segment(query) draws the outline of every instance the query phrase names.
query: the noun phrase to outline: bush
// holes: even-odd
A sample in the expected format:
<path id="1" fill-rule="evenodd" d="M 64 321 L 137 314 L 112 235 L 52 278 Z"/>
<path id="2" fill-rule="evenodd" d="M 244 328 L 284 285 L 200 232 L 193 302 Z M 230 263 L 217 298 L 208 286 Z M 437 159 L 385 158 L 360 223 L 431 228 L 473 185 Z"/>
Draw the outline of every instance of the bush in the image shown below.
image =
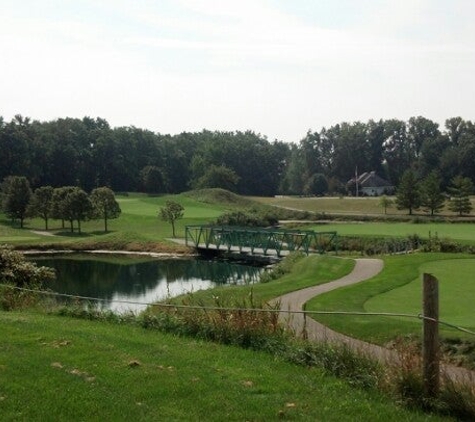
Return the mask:
<path id="1" fill-rule="evenodd" d="M 277 217 L 273 214 L 267 211 L 262 211 L 250 210 L 248 211 L 235 211 L 226 213 L 220 216 L 216 221 L 216 225 L 229 226 L 254 227 L 263 227 L 276 226 L 278 222 Z"/>
<path id="2" fill-rule="evenodd" d="M 346 236 L 339 236 L 337 242 L 338 251 L 358 252 L 369 256 L 376 255 L 389 254 L 407 252 L 419 248 L 421 240 L 416 235 L 404 238 L 382 237 L 368 237 Z"/>
<path id="3" fill-rule="evenodd" d="M 54 279 L 55 274 L 53 269 L 45 267 L 39 267 L 35 264 L 27 261 L 21 253 L 13 250 L 10 246 L 4 245 L 0 245 L 0 282 L 3 286 L 0 286 L 0 309 L 6 310 L 10 310 L 32 306 L 38 302 L 40 298 L 37 294 L 24 290 L 15 289 L 18 287 L 23 288 L 36 289 L 41 288 L 42 285 L 48 281 Z"/>

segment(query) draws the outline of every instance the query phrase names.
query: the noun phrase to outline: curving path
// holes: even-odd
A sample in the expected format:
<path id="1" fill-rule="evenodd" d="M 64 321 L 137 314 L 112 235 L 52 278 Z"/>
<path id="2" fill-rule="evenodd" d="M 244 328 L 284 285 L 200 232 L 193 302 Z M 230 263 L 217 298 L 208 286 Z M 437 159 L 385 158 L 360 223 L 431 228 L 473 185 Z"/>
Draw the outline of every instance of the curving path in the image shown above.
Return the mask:
<path id="1" fill-rule="evenodd" d="M 305 335 L 309 341 L 319 342 L 324 341 L 336 344 L 343 344 L 370 357 L 374 358 L 383 363 L 397 363 L 400 359 L 395 351 L 341 334 L 331 329 L 309 317 L 305 318 L 303 314 L 282 312 L 279 317 L 293 330 L 296 335 Z M 379 259 L 356 259 L 356 264 L 352 272 L 338 280 L 292 292 L 274 299 L 273 303 L 280 303 L 281 311 L 301 311 L 305 303 L 314 297 L 338 288 L 358 283 L 377 275 L 384 267 L 383 261 Z M 475 373 L 468 370 L 450 365 L 442 365 L 442 372 L 453 380 L 475 382 Z"/>

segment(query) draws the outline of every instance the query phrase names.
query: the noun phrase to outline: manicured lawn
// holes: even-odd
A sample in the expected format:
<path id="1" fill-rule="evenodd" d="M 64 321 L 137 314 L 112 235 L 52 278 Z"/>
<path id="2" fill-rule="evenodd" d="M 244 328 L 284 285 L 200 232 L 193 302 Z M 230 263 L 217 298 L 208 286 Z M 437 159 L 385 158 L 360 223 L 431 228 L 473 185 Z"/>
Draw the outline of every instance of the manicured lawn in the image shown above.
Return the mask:
<path id="1" fill-rule="evenodd" d="M 379 198 L 364 197 L 360 198 L 346 197 L 313 197 L 303 198 L 297 197 L 286 196 L 282 197 L 258 197 L 253 198 L 265 204 L 321 213 L 341 213 L 374 214 L 384 214 L 384 210 L 379 205 Z M 387 210 L 388 214 L 403 214 L 406 212 L 397 210 L 394 206 Z"/>
<path id="2" fill-rule="evenodd" d="M 184 237 L 186 225 L 208 223 L 216 218 L 226 210 L 226 206 L 200 202 L 185 195 L 148 196 L 143 194 L 131 194 L 127 196 L 116 196 L 122 211 L 120 218 L 109 220 L 109 233 L 105 235 L 103 220 L 90 221 L 82 223 L 82 234 L 70 234 L 69 229 L 69 223 L 66 221 L 65 229 L 61 228 L 61 222 L 56 219 L 49 222 L 50 232 L 56 236 L 49 236 L 33 233 L 32 231 L 44 231 L 44 223 L 42 219 L 37 218 L 25 221 L 25 228 L 21 229 L 11 226 L 6 218 L 0 219 L 0 242 L 19 243 L 45 243 L 71 241 L 80 241 L 86 239 L 90 241 L 104 241 L 120 239 L 142 242 L 150 241 L 161 242 L 172 236 L 171 225 L 158 218 L 158 212 L 160 207 L 164 206 L 167 200 L 173 200 L 182 204 L 185 209 L 183 219 L 176 221 L 176 232 L 178 237 Z"/>
<path id="3" fill-rule="evenodd" d="M 289 292 L 324 283 L 340 278 L 352 271 L 355 264 L 354 260 L 320 255 L 312 255 L 302 259 L 295 264 L 291 273 L 287 274 L 280 278 L 267 283 L 262 283 L 245 286 L 228 286 L 195 292 L 191 296 L 194 302 L 199 303 L 213 303 L 218 297 L 221 303 L 230 304 L 242 303 L 244 300 L 248 300 L 252 296 L 255 303 L 263 303 Z M 181 301 L 184 298 L 180 297 L 175 300 Z"/>
<path id="4" fill-rule="evenodd" d="M 385 266 L 382 272 L 370 280 L 330 292 L 309 301 L 307 310 L 322 311 L 391 312 L 417 314 L 421 313 L 421 277 L 424 272 L 429 272 L 440 279 L 440 300 L 441 318 L 447 322 L 462 325 L 468 328 L 475 329 L 473 318 L 473 300 L 475 288 L 475 281 L 471 275 L 475 269 L 475 261 L 471 255 L 439 254 L 428 254 L 421 254 L 390 256 L 384 257 Z M 374 316 L 322 316 L 313 317 L 336 330 L 355 337 L 382 344 L 400 335 L 420 334 L 422 325 L 420 319 L 414 319 Z M 463 333 L 441 326 L 441 333 L 446 336 L 463 337 Z"/>
<path id="5" fill-rule="evenodd" d="M 254 197 L 252 198 L 266 204 L 320 213 L 362 214 L 367 214 L 384 215 L 384 210 L 380 205 L 381 197 L 313 197 L 303 198 L 297 197 L 286 196 L 282 197 Z M 406 215 L 408 210 L 399 210 L 393 205 L 387 209 L 387 215 Z M 447 207 L 442 212 L 443 215 L 454 216 L 454 213 L 450 212 Z M 417 215 L 428 215 L 422 209 L 414 212 Z M 475 197 L 471 197 L 472 205 L 475 205 Z M 387 197 L 394 201 L 395 197 Z"/>
<path id="6" fill-rule="evenodd" d="M 475 323 L 473 311 L 473 303 L 475 296 L 475 259 L 452 259 L 454 260 L 433 261 L 425 263 L 419 266 L 419 273 L 430 273 L 437 277 L 439 281 L 440 313 L 440 319 L 466 328 L 475 329 Z M 392 290 L 369 299 L 364 306 L 368 312 L 405 312 L 417 314 L 421 311 L 422 292 L 421 287 L 421 278 L 420 276 L 403 286 Z"/>
<path id="7" fill-rule="evenodd" d="M 0 312 L 0 411 L 2 421 L 73 421 L 77 420 L 116 421 L 136 420 L 141 421 L 251 421 L 297 420 L 302 421 L 397 421 L 449 420 L 400 408 L 377 392 L 357 390 L 340 380 L 326 375 L 319 369 L 297 366 L 263 353 L 172 336 L 124 324 L 120 325 L 96 321 L 87 321 L 27 312 Z"/>
<path id="8" fill-rule="evenodd" d="M 416 234 L 423 238 L 437 235 L 440 239 L 447 238 L 468 243 L 475 243 L 475 224 L 471 223 L 427 223 L 421 224 L 397 222 L 389 223 L 372 222 L 350 223 L 345 223 L 340 223 L 320 224 L 308 226 L 308 228 L 318 231 L 337 231 L 339 235 L 364 236 L 393 236 L 404 237 Z"/>
<path id="9" fill-rule="evenodd" d="M 0 242 L 28 241 L 36 240 L 41 238 L 42 236 L 36 234 L 31 232 L 10 227 L 9 225 L 5 225 L 1 224 L 1 219 L 0 222 Z"/>

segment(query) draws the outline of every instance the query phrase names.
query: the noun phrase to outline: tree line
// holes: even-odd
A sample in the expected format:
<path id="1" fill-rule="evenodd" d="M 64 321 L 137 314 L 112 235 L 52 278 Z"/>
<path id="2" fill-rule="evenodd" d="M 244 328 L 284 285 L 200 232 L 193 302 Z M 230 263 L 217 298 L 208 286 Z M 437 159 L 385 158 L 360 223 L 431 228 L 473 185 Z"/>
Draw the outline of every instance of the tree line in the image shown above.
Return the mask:
<path id="1" fill-rule="evenodd" d="M 458 116 L 447 119 L 442 129 L 438 123 L 420 116 L 404 121 L 395 119 L 345 122 L 313 132 L 309 130 L 299 143 L 286 143 L 277 140 L 269 141 L 266 137 L 251 131 L 224 132 L 216 131 L 186 132 L 172 136 L 130 126 L 111 128 L 106 120 L 99 118 L 63 118 L 42 122 L 16 115 L 9 123 L 0 117 L 0 181 L 9 176 L 25 176 L 33 188 L 44 186 L 78 186 L 87 193 L 100 186 L 107 186 L 116 192 L 137 191 L 152 193 L 179 193 L 193 188 L 222 187 L 240 194 L 269 196 L 277 194 L 346 194 L 346 182 L 353 177 L 357 168 L 359 172 L 374 171 L 397 187 L 406 169 L 412 170 L 419 181 L 435 170 L 441 178 L 441 189 L 446 190 L 454 177 L 459 176 L 475 181 L 475 124 Z"/>
<path id="2" fill-rule="evenodd" d="M 48 230 L 48 224 L 50 219 L 62 220 L 62 227 L 65 228 L 65 222 L 69 223 L 71 232 L 75 232 L 74 226 L 76 222 L 78 232 L 81 233 L 81 222 L 93 219 L 102 219 L 104 223 L 104 231 L 108 232 L 108 220 L 119 217 L 121 210 L 113 191 L 107 187 L 94 188 L 89 195 L 83 189 L 77 186 L 66 186 L 54 188 L 50 186 L 41 186 L 32 191 L 28 179 L 23 176 L 8 176 L 3 181 L 1 187 L 1 201 L 3 213 L 14 222 L 18 221 L 22 229 L 25 218 L 39 217 L 43 219 L 45 224 L 45 230 Z"/>
<path id="3" fill-rule="evenodd" d="M 442 189 L 442 180 L 437 171 L 433 171 L 423 179 L 419 180 L 413 170 L 408 169 L 403 174 L 396 192 L 396 204 L 399 209 L 407 209 L 410 215 L 416 210 L 421 208 L 432 216 L 439 213 L 444 207 L 447 200 L 449 210 L 456 213 L 460 216 L 466 214 L 470 214 L 473 208 L 469 197 L 473 192 L 473 184 L 470 178 L 458 175 L 453 178 L 445 193 Z M 381 204 L 385 209 L 391 204 L 384 196 L 381 200 Z"/>
<path id="4" fill-rule="evenodd" d="M 453 178 L 457 176 L 467 177 L 475 182 L 475 124 L 458 117 L 446 119 L 444 130 L 439 129 L 439 124 L 423 117 L 410 117 L 407 122 L 394 119 L 352 123 L 344 122 L 316 132 L 309 131 L 300 143 L 291 145 L 291 152 L 280 188 L 282 193 L 305 194 L 346 193 L 347 189 L 346 182 L 354 177 L 356 169 L 360 173 L 374 171 L 393 185 L 398 186 L 405 171 L 412 170 L 418 180 L 424 179 L 433 171 L 437 172 L 441 178 L 441 187 L 445 191 Z"/>
<path id="5" fill-rule="evenodd" d="M 204 131 L 196 133 L 183 133 L 175 136 L 163 135 L 134 127 L 123 127 L 111 128 L 105 119 L 86 117 L 82 119 L 64 118 L 46 122 L 34 121 L 17 115 L 9 123 L 0 118 L 0 181 L 9 176 L 25 176 L 33 187 L 44 186 L 78 186 L 88 192 L 99 186 L 107 186 L 116 192 L 137 191 L 152 193 L 178 193 L 192 189 L 214 185 L 250 195 L 271 195 L 277 193 L 289 147 L 283 142 L 269 142 L 263 137 L 250 131 L 244 132 L 218 132 Z"/>

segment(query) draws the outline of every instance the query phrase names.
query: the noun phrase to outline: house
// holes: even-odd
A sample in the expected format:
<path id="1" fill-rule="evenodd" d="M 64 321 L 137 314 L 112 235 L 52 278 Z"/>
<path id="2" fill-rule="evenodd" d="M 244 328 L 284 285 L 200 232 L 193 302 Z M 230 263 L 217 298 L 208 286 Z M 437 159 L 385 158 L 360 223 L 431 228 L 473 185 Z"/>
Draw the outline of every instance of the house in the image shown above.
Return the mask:
<path id="1" fill-rule="evenodd" d="M 395 189 L 393 185 L 388 181 L 384 179 L 377 175 L 375 171 L 366 172 L 351 179 L 347 183 L 348 190 L 354 194 L 360 196 L 378 196 L 386 194 L 393 194 Z"/>

